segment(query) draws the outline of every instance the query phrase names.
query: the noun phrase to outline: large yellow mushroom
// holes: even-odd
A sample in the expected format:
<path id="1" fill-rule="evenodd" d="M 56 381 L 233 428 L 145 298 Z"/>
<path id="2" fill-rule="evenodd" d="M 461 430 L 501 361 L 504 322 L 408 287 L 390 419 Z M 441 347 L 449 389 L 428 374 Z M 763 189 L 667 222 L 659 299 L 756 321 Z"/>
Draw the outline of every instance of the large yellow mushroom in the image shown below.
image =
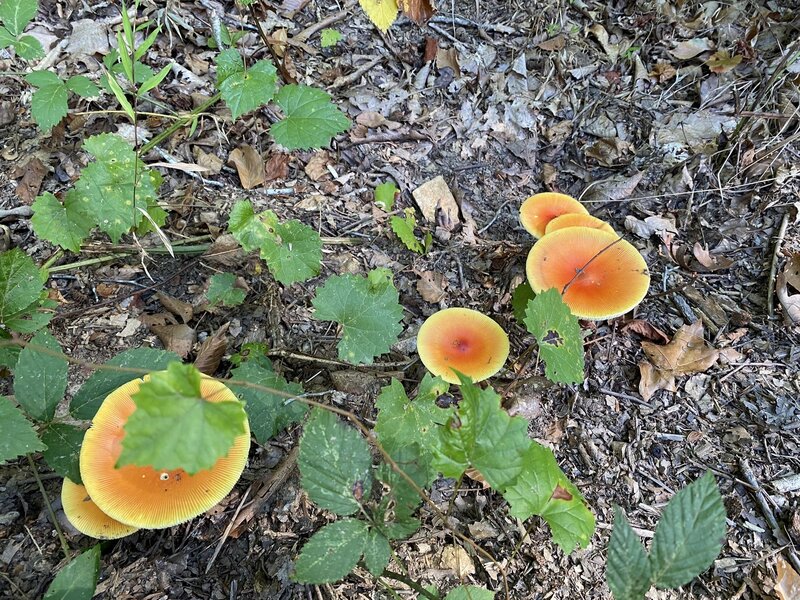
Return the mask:
<path id="1" fill-rule="evenodd" d="M 577 200 L 565 194 L 549 192 L 532 195 L 520 206 L 520 221 L 524 228 L 536 238 L 544 237 L 547 224 L 558 216 L 577 213 L 588 214 L 588 210 Z"/>
<path id="2" fill-rule="evenodd" d="M 117 539 L 131 534 L 137 531 L 137 527 L 124 524 L 110 517 L 98 508 L 91 498 L 83 485 L 75 483 L 66 477 L 62 486 L 61 499 L 64 512 L 69 522 L 80 532 L 88 536 L 98 539 Z"/>

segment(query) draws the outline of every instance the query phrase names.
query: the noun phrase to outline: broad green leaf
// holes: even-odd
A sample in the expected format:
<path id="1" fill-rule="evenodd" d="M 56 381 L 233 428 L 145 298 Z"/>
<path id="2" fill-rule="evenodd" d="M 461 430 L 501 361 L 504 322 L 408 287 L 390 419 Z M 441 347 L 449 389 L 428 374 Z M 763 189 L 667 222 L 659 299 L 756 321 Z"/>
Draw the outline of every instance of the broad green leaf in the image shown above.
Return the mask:
<path id="1" fill-rule="evenodd" d="M 484 588 L 468 585 L 460 586 L 450 591 L 444 600 L 493 600 L 495 596 L 495 593 Z"/>
<path id="2" fill-rule="evenodd" d="M 359 0 L 359 3 L 364 11 L 375 26 L 385 33 L 396 20 L 398 13 L 398 5 L 396 0 Z"/>
<path id="3" fill-rule="evenodd" d="M 345 424 L 333 413 L 318 408 L 313 410 L 312 414 L 305 427 L 300 443 L 298 463 L 301 475 L 301 483 L 311 500 L 320 506 L 342 516 L 351 515 L 360 509 L 360 498 L 368 498 L 372 483 L 371 469 L 372 459 L 367 443 L 357 430 Z"/>
<path id="4" fill-rule="evenodd" d="M 246 252 L 251 252 L 255 250 L 260 250 L 263 243 L 269 237 L 270 233 L 265 225 L 256 215 L 252 203 L 246 200 L 240 200 L 235 203 L 230 212 L 228 225 L 229 231 Z"/>
<path id="5" fill-rule="evenodd" d="M 72 399 L 70 406 L 70 413 L 78 419 L 91 420 L 108 394 L 128 382 L 139 377 L 134 373 L 111 370 L 97 370 L 88 378 Z M 171 362 L 180 362 L 178 355 L 164 350 L 149 348 L 136 348 L 122 352 L 103 364 L 110 366 L 144 369 L 150 371 L 160 371 L 166 369 Z"/>
<path id="6" fill-rule="evenodd" d="M 0 346 L 0 367 L 5 367 L 12 371 L 15 370 L 21 348 L 18 346 Z M 5 341 L 2 330 L 0 332 L 0 341 Z"/>
<path id="7" fill-rule="evenodd" d="M 518 322 L 524 325 L 525 316 L 529 301 L 533 299 L 536 295 L 533 291 L 529 283 L 526 281 L 516 286 L 512 294 L 512 307 L 514 315 Z"/>
<path id="8" fill-rule="evenodd" d="M 91 80 L 84 76 L 80 75 L 76 75 L 69 78 L 66 82 L 66 86 L 68 89 L 85 98 L 90 98 L 99 96 L 100 90 Z"/>
<path id="9" fill-rule="evenodd" d="M 710 566 L 721 550 L 726 530 L 726 514 L 722 499 L 712 473 L 708 473 L 677 493 L 668 503 L 656 528 L 650 552 L 651 579 L 657 588 L 675 588 L 687 583 Z"/>
<path id="10" fill-rule="evenodd" d="M 383 495 L 376 513 L 376 520 L 389 538 L 405 537 L 405 533 L 410 534 L 419 527 L 419 521 L 412 516 L 421 502 L 421 497 L 413 486 L 387 463 L 381 463 L 376 471 L 376 476 L 382 485 Z M 404 446 L 393 450 L 390 454 L 397 465 L 415 484 L 419 488 L 424 488 L 430 485 L 437 475 L 436 471 L 432 471 L 429 466 L 430 459 L 428 449 L 415 442 L 409 442 Z"/>
<path id="11" fill-rule="evenodd" d="M 57 84 L 47 85 L 41 86 L 33 93 L 31 101 L 31 113 L 38 126 L 46 131 L 50 129 L 61 121 L 67 113 L 68 107 L 68 94 L 66 86 L 59 79 Z"/>
<path id="12" fill-rule="evenodd" d="M 152 373 L 149 381 L 144 382 L 132 397 L 136 407 L 124 426 L 125 434 L 117 466 L 132 464 L 167 470 L 182 469 L 190 474 L 212 467 L 219 458 L 227 454 L 237 437 L 245 432 L 246 417 L 242 403 L 237 401 L 210 402 L 202 398 L 200 393 L 201 375 L 193 366 L 172 362 L 165 371 Z"/>
<path id="13" fill-rule="evenodd" d="M 56 473 L 77 483 L 81 483 L 82 479 L 80 474 L 79 463 L 80 448 L 85 434 L 85 430 L 76 426 L 64 423 L 51 423 L 42 436 L 42 441 L 47 447 L 43 454 L 46 462 Z"/>
<path id="14" fill-rule="evenodd" d="M 38 4 L 37 0 L 3 0 L 0 3 L 0 20 L 13 36 L 19 36 L 35 16 L 38 9 Z"/>
<path id="15" fill-rule="evenodd" d="M 56 74 L 51 71 L 45 70 L 35 70 L 25 75 L 25 80 L 31 85 L 35 87 L 47 87 L 59 85 L 63 85 L 62 81 Z"/>
<path id="16" fill-rule="evenodd" d="M 98 544 L 79 555 L 58 572 L 44 596 L 44 600 L 90 600 L 94 595 L 100 567 L 100 545 Z"/>
<path id="17" fill-rule="evenodd" d="M 273 64 L 267 60 L 260 60 L 248 69 L 225 73 L 224 79 L 218 85 L 223 99 L 230 110 L 234 120 L 240 116 L 268 103 L 275 94 L 277 72 Z"/>
<path id="18" fill-rule="evenodd" d="M 32 425 L 17 407 L 16 408 L 8 398 L 0 397 L 0 464 L 18 456 L 46 449 L 45 445 L 40 441 Z"/>
<path id="19" fill-rule="evenodd" d="M 0 48 L 5 48 L 13 45 L 18 42 L 16 36 L 11 33 L 6 27 L 0 25 Z"/>
<path id="20" fill-rule="evenodd" d="M 319 289 L 312 303 L 315 309 L 315 319 L 334 321 L 342 325 L 342 338 L 338 344 L 338 355 L 340 359 L 355 364 L 372 364 L 373 358 L 389 351 L 392 344 L 396 342 L 402 329 L 401 320 L 403 315 L 398 293 L 391 281 L 373 284 L 366 278 L 354 275 L 343 275 L 329 277 Z"/>
<path id="21" fill-rule="evenodd" d="M 380 576 L 389 563 L 391 556 L 391 547 L 387 538 L 381 532 L 372 527 L 367 534 L 363 552 L 365 565 L 372 575 L 376 577 Z"/>
<path id="22" fill-rule="evenodd" d="M 421 255 L 425 253 L 425 246 L 416 237 L 413 230 L 416 226 L 416 220 L 413 209 L 405 209 L 405 217 L 395 216 L 390 217 L 390 225 L 393 231 L 404 245 L 410 250 Z"/>
<path id="23" fill-rule="evenodd" d="M 528 302 L 524 322 L 528 330 L 536 336 L 540 354 L 545 363 L 545 376 L 555 383 L 581 383 L 584 378 L 584 363 L 583 340 L 577 319 L 562 300 L 560 295 L 556 289 L 552 288 L 539 294 L 532 300 Z"/>
<path id="24" fill-rule="evenodd" d="M 240 53 L 235 49 L 229 49 L 219 53 L 216 60 L 217 72 L 217 87 L 219 88 L 224 81 L 233 74 L 240 72 L 244 70 L 244 64 Z"/>
<path id="25" fill-rule="evenodd" d="M 48 324 L 54 314 L 54 310 L 57 306 L 57 302 L 47 299 L 46 291 L 41 297 L 39 301 L 18 315 L 8 318 L 5 323 L 10 330 L 25 334 L 34 333 Z"/>
<path id="26" fill-rule="evenodd" d="M 520 417 L 510 417 L 500 405 L 500 398 L 491 387 L 483 389 L 475 385 L 465 376 L 459 375 L 463 397 L 455 414 L 445 426 L 439 428 L 439 441 L 433 446 L 434 464 L 444 476 L 458 478 L 470 467 L 477 469 L 493 488 L 500 490 L 517 476 L 523 467 L 523 454 L 531 443 L 527 435 L 527 422 Z"/>
<path id="27" fill-rule="evenodd" d="M 631 527 L 624 513 L 619 507 L 615 507 L 614 525 L 608 549 L 606 572 L 607 583 L 613 594 L 615 600 L 643 600 L 650 586 L 650 567 L 647 554 L 638 537 Z"/>
<path id="28" fill-rule="evenodd" d="M 35 420 L 48 422 L 53 419 L 57 405 L 63 398 L 67 384 L 68 362 L 64 359 L 38 350 L 37 348 L 44 348 L 53 352 L 61 353 L 61 347 L 55 338 L 47 331 L 40 331 L 20 353 L 15 371 L 14 384 L 14 394 L 21 407 Z"/>
<path id="29" fill-rule="evenodd" d="M 33 214 L 31 221 L 32 226 L 37 236 L 67 250 L 78 253 L 82 243 L 89 235 L 94 225 L 93 218 L 86 211 L 86 205 L 80 201 L 78 193 L 74 189 L 67 191 L 63 205 L 52 193 L 47 192 L 37 197 L 32 206 Z"/>
<path id="30" fill-rule="evenodd" d="M 393 182 L 389 181 L 378 185 L 375 189 L 375 204 L 383 210 L 388 212 L 392 210 L 394 205 L 396 195 L 399 190 Z"/>
<path id="31" fill-rule="evenodd" d="M 523 520 L 533 515 L 541 516 L 548 523 L 555 541 L 565 553 L 571 552 L 575 546 L 587 547 L 595 528 L 595 517 L 587 508 L 579 491 L 562 472 L 551 450 L 535 442 L 531 442 L 523 457 L 523 468 L 518 477 L 503 491 L 503 495 L 510 505 L 510 514 Z"/>
<path id="32" fill-rule="evenodd" d="M 233 273 L 221 273 L 213 275 L 210 279 L 208 291 L 206 295 L 210 304 L 214 305 L 235 306 L 242 304 L 246 297 L 247 292 L 243 289 L 235 287 L 236 277 Z"/>
<path id="33" fill-rule="evenodd" d="M 321 31 L 321 47 L 324 48 L 334 46 L 342 39 L 342 35 L 339 31 L 330 28 L 326 28 Z"/>
<path id="34" fill-rule="evenodd" d="M 342 579 L 355 568 L 364 551 L 368 534 L 368 527 L 365 522 L 354 519 L 343 519 L 327 525 L 317 531 L 303 547 L 295 565 L 294 579 L 300 583 L 315 584 L 330 583 Z"/>
<path id="35" fill-rule="evenodd" d="M 22 35 L 13 45 L 18 55 L 25 60 L 34 60 L 44 56 L 44 50 L 39 40 L 30 35 Z"/>
<path id="36" fill-rule="evenodd" d="M 307 406 L 301 402 L 288 399 L 284 396 L 233 384 L 227 385 L 245 404 L 245 409 L 248 415 L 251 430 L 259 443 L 265 444 L 279 432 L 291 424 L 302 420 L 307 411 Z M 244 381 L 296 396 L 304 393 L 301 385 L 288 382 L 269 368 L 265 368 L 256 361 L 246 361 L 231 371 L 231 379 Z"/>
<path id="37" fill-rule="evenodd" d="M 47 277 L 45 273 L 36 266 L 32 259 L 17 247 L 8 251 L 0 253 L 0 323 L 8 325 L 9 321 L 26 313 L 36 309 L 43 294 L 43 287 Z"/>
<path id="38" fill-rule="evenodd" d="M 270 129 L 275 141 L 290 150 L 299 149 L 321 148 L 330 144 L 332 137 L 350 128 L 350 121 L 331 101 L 330 96 L 324 91 L 309 86 L 290 84 L 282 87 L 274 98 L 284 113 L 284 119 L 274 124 Z"/>

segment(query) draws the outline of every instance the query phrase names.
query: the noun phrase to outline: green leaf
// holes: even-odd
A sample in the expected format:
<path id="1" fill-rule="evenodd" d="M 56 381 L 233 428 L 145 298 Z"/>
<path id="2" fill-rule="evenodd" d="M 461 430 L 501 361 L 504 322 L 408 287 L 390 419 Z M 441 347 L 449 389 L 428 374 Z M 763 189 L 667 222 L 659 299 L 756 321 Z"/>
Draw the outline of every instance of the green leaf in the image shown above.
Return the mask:
<path id="1" fill-rule="evenodd" d="M 317 531 L 303 547 L 295 565 L 294 579 L 301 583 L 318 584 L 335 582 L 343 578 L 355 568 L 364 551 L 368 534 L 368 527 L 365 522 L 354 519 L 344 519 L 329 524 Z"/>
<path id="2" fill-rule="evenodd" d="M 444 600 L 493 600 L 495 596 L 494 592 L 488 590 L 477 586 L 466 585 L 464 586 L 460 586 L 450 591 Z"/>
<path id="3" fill-rule="evenodd" d="M 18 456 L 46 449 L 45 445 L 40 441 L 32 425 L 18 408 L 14 406 L 8 398 L 0 397 L 0 464 Z"/>
<path id="4" fill-rule="evenodd" d="M 71 413 L 76 419 L 92 420 L 107 395 L 126 383 L 139 377 L 134 373 L 111 370 L 96 370 L 86 381 L 73 397 L 69 408 Z M 180 362 L 178 355 L 164 350 L 149 348 L 134 348 L 118 354 L 104 364 L 109 366 L 144 369 L 150 371 L 160 371 L 166 369 L 170 363 L 175 361 Z"/>
<path id="5" fill-rule="evenodd" d="M 76 426 L 64 423 L 52 423 L 42 436 L 42 441 L 47 447 L 43 454 L 47 463 L 56 473 L 77 483 L 81 483 L 82 479 L 80 474 L 79 463 L 80 448 L 85 434 L 85 430 Z"/>
<path id="6" fill-rule="evenodd" d="M 363 552 L 364 556 L 364 563 L 371 574 L 376 577 L 380 576 L 389 563 L 392 550 L 388 540 L 381 532 L 374 528 L 371 528 L 368 533 L 366 539 Z"/>
<path id="7" fill-rule="evenodd" d="M 224 81 L 229 77 L 234 74 L 244 71 L 244 64 L 240 53 L 235 49 L 228 49 L 218 54 L 216 62 L 217 70 L 217 87 L 219 88 Z"/>
<path id="8" fill-rule="evenodd" d="M 376 521 L 387 536 L 391 539 L 408 536 L 419 528 L 419 521 L 412 516 L 421 502 L 421 497 L 413 486 L 387 463 L 381 463 L 376 472 L 376 476 L 382 485 L 383 495 L 376 513 Z M 437 475 L 435 470 L 431 470 L 429 465 L 430 459 L 428 449 L 415 442 L 408 442 L 405 446 L 394 449 L 390 454 L 395 462 L 402 470 L 420 489 L 430 485 Z"/>
<path id="9" fill-rule="evenodd" d="M 39 40 L 30 35 L 22 35 L 13 45 L 18 55 L 25 60 L 34 60 L 44 56 L 44 50 Z"/>
<path id="10" fill-rule="evenodd" d="M 251 429 L 259 443 L 265 444 L 279 432 L 291 424 L 302 420 L 307 411 L 307 406 L 301 402 L 288 399 L 283 396 L 229 383 L 229 387 L 244 402 Z M 259 385 L 296 396 L 303 394 L 303 387 L 296 383 L 290 383 L 270 369 L 255 361 L 247 361 L 231 371 L 231 378 Z"/>
<path id="11" fill-rule="evenodd" d="M 193 366 L 172 362 L 165 371 L 152 373 L 150 380 L 143 383 L 132 398 L 137 407 L 124 426 L 125 433 L 117 467 L 132 464 L 166 470 L 181 469 L 190 474 L 212 467 L 219 458 L 227 454 L 237 437 L 245 432 L 246 416 L 241 402 L 235 401 L 210 402 L 202 398 L 200 393 L 201 373 Z"/>
<path id="12" fill-rule="evenodd" d="M 100 90 L 91 80 L 84 76 L 80 75 L 76 75 L 69 78 L 66 83 L 66 88 L 85 98 L 90 98 L 99 96 Z"/>
<path id="13" fill-rule="evenodd" d="M 500 398 L 491 387 L 483 389 L 475 385 L 465 376 L 459 375 L 463 397 L 456 413 L 445 426 L 439 428 L 439 442 L 432 448 L 435 459 L 434 464 L 444 476 L 458 478 L 470 467 L 477 469 L 492 487 L 499 490 L 519 474 L 523 466 L 523 453 L 531 443 L 527 435 L 527 422 L 520 417 L 510 417 L 500 405 Z"/>
<path id="14" fill-rule="evenodd" d="M 59 85 L 63 85 L 62 81 L 56 74 L 51 71 L 43 70 L 35 70 L 25 75 L 25 80 L 34 87 L 47 87 Z"/>
<path id="15" fill-rule="evenodd" d="M 44 600 L 90 600 L 94 595 L 100 567 L 100 545 L 98 544 L 78 556 L 58 572 L 44 596 Z"/>
<path id="16" fill-rule="evenodd" d="M 584 363 L 583 340 L 577 319 L 562 300 L 561 296 L 556 289 L 552 288 L 539 294 L 528 303 L 524 322 L 528 330 L 536 336 L 540 354 L 545 363 L 545 376 L 555 383 L 581 383 L 584 378 Z"/>
<path id="17" fill-rule="evenodd" d="M 263 243 L 269 237 L 270 233 L 265 225 L 256 215 L 252 203 L 246 200 L 240 200 L 235 203 L 230 212 L 228 225 L 229 231 L 246 252 L 251 252 L 255 250 L 260 250 Z"/>
<path id="18" fill-rule="evenodd" d="M 161 71 L 149 78 L 143 83 L 141 85 L 137 92 L 140 97 L 160 84 L 172 69 L 172 64 L 167 64 Z"/>
<path id="19" fill-rule="evenodd" d="M 334 29 L 326 28 L 321 31 L 321 47 L 324 48 L 335 46 L 342 38 L 342 34 L 338 31 Z"/>
<path id="20" fill-rule="evenodd" d="M 615 600 L 643 600 L 650 586 L 650 567 L 647 554 L 638 537 L 631 527 L 624 513 L 619 507 L 615 507 L 614 525 L 609 545 L 606 572 L 607 583 L 613 594 Z"/>
<path id="21" fill-rule="evenodd" d="M 393 231 L 404 245 L 410 250 L 419 254 L 424 254 L 426 250 L 424 245 L 415 237 L 414 230 L 416 226 L 416 220 L 413 209 L 409 208 L 405 210 L 405 217 L 395 216 L 390 217 L 390 225 Z"/>
<path id="22" fill-rule="evenodd" d="M 514 315 L 518 322 L 524 325 L 525 316 L 529 301 L 533 299 L 536 295 L 533 291 L 529 283 L 526 281 L 516 286 L 512 295 L 512 307 Z"/>
<path id="23" fill-rule="evenodd" d="M 403 315 L 398 293 L 390 280 L 379 284 L 373 284 L 366 278 L 354 275 L 343 275 L 329 277 L 322 287 L 318 288 L 316 296 L 312 303 L 315 309 L 315 319 L 335 321 L 343 326 L 342 338 L 338 344 L 338 355 L 340 359 L 355 364 L 372 364 L 373 358 L 389 351 L 392 344 L 396 342 L 402 329 L 401 320 Z"/>
<path id="24" fill-rule="evenodd" d="M 43 294 L 43 287 L 47 278 L 46 274 L 36 266 L 32 259 L 18 248 L 0 253 L 0 322 L 11 328 L 8 323 L 37 309 Z"/>
<path id="25" fill-rule="evenodd" d="M 38 125 L 44 130 L 48 130 L 60 122 L 67 113 L 68 107 L 68 91 L 66 86 L 54 73 L 47 71 L 35 71 L 25 76 L 28 83 L 38 88 L 33 94 L 31 102 L 31 114 Z"/>
<path id="26" fill-rule="evenodd" d="M 15 371 L 14 386 L 14 393 L 17 401 L 30 416 L 39 421 L 48 422 L 53 419 L 57 405 L 63 398 L 67 384 L 68 363 L 65 359 L 41 352 L 36 347 L 42 347 L 54 352 L 61 353 L 61 347 L 55 338 L 46 330 L 38 333 L 20 353 Z"/>
<path id="27" fill-rule="evenodd" d="M 284 119 L 274 124 L 271 129 L 274 140 L 289 150 L 319 148 L 329 145 L 334 136 L 350 128 L 350 121 L 331 101 L 330 96 L 324 91 L 308 86 L 291 84 L 283 86 L 275 97 L 276 101 L 285 115 Z"/>
<path id="28" fill-rule="evenodd" d="M 35 16 L 38 9 L 38 4 L 37 0 L 3 0 L 0 4 L 0 19 L 12 35 L 19 36 L 30 22 Z"/>
<path id="29" fill-rule="evenodd" d="M 268 103 L 273 97 L 275 93 L 277 77 L 277 72 L 273 64 L 267 60 L 260 60 L 248 69 L 224 73 L 224 78 L 218 85 L 222 98 L 230 109 L 234 120 L 240 116 Z"/>
<path id="30" fill-rule="evenodd" d="M 668 503 L 656 528 L 650 552 L 651 578 L 657 588 L 675 588 L 687 583 L 710 566 L 720 552 L 726 529 L 726 514 L 722 499 L 711 472 L 707 472 L 704 476 L 677 493 Z"/>
<path id="31" fill-rule="evenodd" d="M 52 193 L 47 192 L 37 197 L 32 206 L 33 214 L 31 221 L 34 231 L 39 238 L 46 240 L 67 250 L 78 253 L 83 242 L 89 235 L 94 225 L 92 217 L 87 213 L 85 204 L 80 201 L 79 196 L 75 190 L 68 190 L 63 205 Z"/>
<path id="32" fill-rule="evenodd" d="M 587 508 L 579 491 L 562 472 L 551 450 L 535 442 L 531 442 L 529 447 L 523 456 L 523 468 L 519 476 L 503 493 L 510 506 L 510 514 L 523 520 L 533 515 L 539 515 L 548 523 L 555 541 L 565 553 L 571 552 L 575 546 L 587 547 L 595 528 L 595 517 Z"/>
<path id="33" fill-rule="evenodd" d="M 17 37 L 10 32 L 6 27 L 0 25 L 0 48 L 3 48 L 11 46 L 17 43 Z"/>
<path id="34" fill-rule="evenodd" d="M 392 210 L 395 201 L 395 197 L 399 190 L 393 182 L 389 181 L 378 185 L 375 189 L 375 204 L 383 210 L 388 212 Z"/>
<path id="35" fill-rule="evenodd" d="M 242 304 L 246 297 L 247 292 L 243 289 L 235 287 L 236 277 L 233 273 L 222 273 L 211 276 L 207 296 L 209 303 L 213 305 L 236 306 Z"/>
<path id="36" fill-rule="evenodd" d="M 351 515 L 360 509 L 359 498 L 368 498 L 372 484 L 371 471 L 372 459 L 367 443 L 357 430 L 341 422 L 337 416 L 331 412 L 315 408 L 305 427 L 300 443 L 298 463 L 301 475 L 301 482 L 310 499 L 320 506 L 342 516 Z"/>

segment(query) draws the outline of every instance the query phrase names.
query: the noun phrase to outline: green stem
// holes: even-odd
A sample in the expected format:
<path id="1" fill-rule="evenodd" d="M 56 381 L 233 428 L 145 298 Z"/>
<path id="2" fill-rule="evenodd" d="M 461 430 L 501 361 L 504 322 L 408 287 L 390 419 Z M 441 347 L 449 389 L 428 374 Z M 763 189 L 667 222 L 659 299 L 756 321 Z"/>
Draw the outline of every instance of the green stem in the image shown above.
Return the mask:
<path id="1" fill-rule="evenodd" d="M 49 270 L 51 265 L 58 261 L 64 254 L 64 252 L 61 248 L 54 253 L 52 257 L 43 264 L 42 269 Z"/>
<path id="2" fill-rule="evenodd" d="M 31 455 L 27 454 L 26 456 L 31 467 L 39 488 L 41 494 L 43 498 L 52 522 L 58 535 L 65 558 L 69 560 L 71 557 L 70 549 L 61 529 L 37 469 L 34 461 Z"/>
<path id="3" fill-rule="evenodd" d="M 218 92 L 207 101 L 189 114 L 179 119 L 140 148 L 139 155 L 142 156 L 151 150 L 178 130 L 186 125 L 221 99 L 221 93 Z"/>
<path id="4" fill-rule="evenodd" d="M 381 576 L 398 581 L 403 583 L 429 600 L 440 600 L 439 596 L 432 593 L 415 581 L 404 575 L 390 571 L 385 568 L 381 575 Z"/>

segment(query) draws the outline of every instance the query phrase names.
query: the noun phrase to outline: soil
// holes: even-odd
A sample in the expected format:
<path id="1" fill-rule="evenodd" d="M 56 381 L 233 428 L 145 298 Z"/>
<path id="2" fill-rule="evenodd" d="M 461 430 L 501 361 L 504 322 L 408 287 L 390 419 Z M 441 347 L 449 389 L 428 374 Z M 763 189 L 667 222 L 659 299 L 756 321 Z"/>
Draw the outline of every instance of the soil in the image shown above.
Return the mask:
<path id="1" fill-rule="evenodd" d="M 225 377 L 231 356 L 247 341 L 267 342 L 282 375 L 371 420 L 377 390 L 396 376 L 411 390 L 425 373 L 414 352 L 414 336 L 423 319 L 441 308 L 464 305 L 492 315 L 512 336 L 511 360 L 492 382 L 509 408 L 531 419 L 530 436 L 549 446 L 598 519 L 590 545 L 567 556 L 553 544 L 543 522 L 512 519 L 502 498 L 471 480 L 455 493 L 452 481 L 438 481 L 431 497 L 451 513 L 449 526 L 470 536 L 500 560 L 514 599 L 611 599 L 605 580 L 606 551 L 617 504 L 644 540 L 650 540 L 662 508 L 675 492 L 711 469 L 723 495 L 728 518 L 727 540 L 712 567 L 680 591 L 649 591 L 652 599 L 774 598 L 776 557 L 790 558 L 800 540 L 800 495 L 773 482 L 800 471 L 800 331 L 775 296 L 774 274 L 800 246 L 798 175 L 800 116 L 797 6 L 791 3 L 462 1 L 441 3 L 436 17 L 424 27 L 403 18 L 382 35 L 355 4 L 285 0 L 288 11 L 263 2 L 254 10 L 272 37 L 285 70 L 300 82 L 325 88 L 355 124 L 326 150 L 286 153 L 267 135 L 274 109 L 260 109 L 232 122 L 228 110 L 217 104 L 192 133 L 182 129 L 143 160 L 196 163 L 215 155 L 222 170 L 199 179 L 178 168 L 160 169 L 166 180 L 159 193 L 171 212 L 165 232 L 173 240 L 223 234 L 231 205 L 239 197 L 311 225 L 327 238 L 321 277 L 285 288 L 276 283 L 257 258 L 238 255 L 226 264 L 209 255 L 141 253 L 132 239 L 115 246 L 98 233 L 80 254 L 61 256 L 47 285 L 60 306 L 50 328 L 68 354 L 97 364 L 128 348 L 163 345 L 147 325 L 150 315 L 168 313 L 156 291 L 199 306 L 210 276 L 223 269 L 243 277 L 249 289 L 245 305 L 213 312 L 196 311 L 190 323 L 199 343 L 228 322 L 228 346 L 217 375 Z M 409 587 L 358 570 L 340 584 L 301 586 L 290 579 L 294 559 L 309 536 L 331 518 L 305 498 L 290 460 L 301 429 L 294 427 L 254 450 L 244 476 L 231 495 L 207 514 L 181 526 L 103 543 L 97 599 L 414 598 Z M 514 320 L 510 294 L 525 279 L 524 261 L 533 240 L 518 222 L 519 205 L 530 195 L 547 189 L 572 194 L 636 245 L 653 275 L 650 291 L 633 316 L 585 323 L 586 378 L 580 386 L 550 386 L 532 350 L 532 337 Z M 63 192 L 88 160 L 80 145 L 89 134 L 129 130 L 120 114 L 104 113 L 114 102 L 71 99 L 71 114 L 47 136 L 30 120 L 30 89 L 20 75 L 0 76 L 1 209 L 28 204 L 16 187 L 34 157 L 47 167 L 40 191 Z M 173 60 L 178 66 L 139 111 L 187 110 L 213 94 L 215 52 L 207 47 L 215 18 L 245 32 L 238 44 L 250 59 L 270 58 L 248 12 L 228 1 L 143 3 L 138 16 L 161 20 L 166 26 L 144 61 L 158 69 Z M 364 273 L 374 267 L 390 267 L 405 310 L 400 344 L 367 369 L 336 362 L 336 329 L 312 318 L 313 289 L 332 273 Z M 40 598 L 65 560 L 29 463 L 20 459 L 0 467 L 0 598 Z M 679 375 L 675 392 L 639 388 L 643 340 L 661 343 L 699 319 L 708 344 L 724 352 L 719 362 L 706 370 Z M 396 548 L 396 560 L 416 579 L 448 589 L 460 581 L 441 555 L 455 538 L 423 507 L 423 528 Z M 34 33 L 52 46 L 70 38 L 74 22 L 87 18 L 115 32 L 120 22 L 113 4 L 41 1 Z M 392 180 L 401 188 L 395 209 L 415 208 L 421 231 L 434 236 L 431 251 L 421 256 L 406 249 L 388 227 L 388 214 L 374 205 L 374 186 Z M 459 203 L 456 223 L 439 213 L 435 222 L 426 222 L 410 192 L 441 175 Z M 267 182 L 246 191 L 227 157 L 240 146 L 251 146 L 267 162 Z M 43 264 L 55 249 L 33 235 L 28 218 L 5 217 L 12 243 Z M 59 510 L 60 479 L 38 458 L 35 464 L 73 550 L 87 549 L 96 542 L 73 531 Z M 63 46 L 46 59 L 60 75 L 100 76 L 99 55 L 72 56 Z M 502 591 L 498 566 L 472 555 L 475 569 L 463 581 Z M 328 25 L 343 34 L 337 46 L 321 49 L 317 24 L 333 16 Z M 21 71 L 26 63 L 0 51 L 0 70 Z M 67 401 L 90 371 L 72 366 Z M 168 122 L 149 116 L 138 135 L 154 135 Z M 741 58 L 739 65 L 719 65 L 720 50 Z M 68 266 L 80 260 L 109 257 L 89 266 Z M 149 249 L 160 245 L 156 237 L 138 241 Z M 231 527 L 243 502 L 245 518 Z"/>

